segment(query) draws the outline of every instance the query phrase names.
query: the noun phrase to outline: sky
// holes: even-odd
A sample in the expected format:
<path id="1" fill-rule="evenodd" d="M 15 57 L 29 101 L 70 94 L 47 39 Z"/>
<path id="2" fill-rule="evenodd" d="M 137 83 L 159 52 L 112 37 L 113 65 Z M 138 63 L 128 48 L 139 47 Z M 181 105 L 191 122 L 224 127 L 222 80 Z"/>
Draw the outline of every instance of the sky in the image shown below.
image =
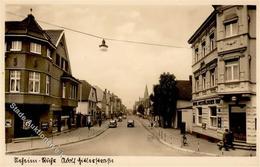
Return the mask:
<path id="1" fill-rule="evenodd" d="M 192 73 L 191 68 L 192 54 L 190 46 L 187 42 L 190 37 L 210 14 L 214 10 L 211 5 L 196 6 L 172 5 L 138 5 L 94 4 L 74 4 L 76 5 L 56 4 L 43 5 L 37 4 L 27 4 L 25 5 L 14 4 L 10 5 L 6 5 L 5 11 L 13 12 L 24 17 L 15 16 L 6 13 L 6 20 L 11 21 L 23 20 L 30 12 L 30 8 L 33 9 L 32 13 L 38 21 L 39 20 L 84 32 L 108 38 L 137 41 L 143 42 L 177 46 L 177 48 L 173 47 L 163 47 L 114 41 L 105 41 L 109 47 L 106 52 L 100 50 L 101 39 L 96 38 L 67 30 L 65 30 L 65 35 L 71 66 L 73 76 L 81 80 L 85 80 L 93 85 L 97 85 L 104 90 L 106 89 L 120 97 L 125 105 L 129 108 L 133 107 L 134 102 L 144 95 L 145 86 L 147 85 L 149 94 L 152 93 L 153 85 L 158 84 L 159 76 L 164 72 L 169 72 L 175 75 L 177 80 L 187 80 Z M 62 29 L 57 27 L 48 25 L 39 21 L 40 26 L 44 29 Z"/>

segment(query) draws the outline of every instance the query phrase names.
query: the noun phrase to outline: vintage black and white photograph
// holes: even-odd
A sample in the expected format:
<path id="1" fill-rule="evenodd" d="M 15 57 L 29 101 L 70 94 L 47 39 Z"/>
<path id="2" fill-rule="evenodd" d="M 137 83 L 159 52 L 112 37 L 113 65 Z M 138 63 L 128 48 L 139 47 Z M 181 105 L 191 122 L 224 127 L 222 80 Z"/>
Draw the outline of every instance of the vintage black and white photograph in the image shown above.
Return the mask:
<path id="1" fill-rule="evenodd" d="M 80 156 L 84 162 L 84 156 L 97 156 L 94 161 L 112 165 L 115 161 L 114 157 L 142 156 L 175 158 L 182 157 L 238 157 L 247 158 L 249 164 L 257 159 L 257 63 L 256 59 L 257 15 L 257 3 L 239 4 L 167 4 L 149 4 L 148 0 L 143 3 L 122 3 L 112 2 L 91 3 L 9 3 L 4 4 L 3 69 L 4 73 L 3 78 L 4 109 L 3 116 L 5 123 L 3 139 L 4 143 L 3 150 L 6 157 L 16 157 L 10 161 L 18 166 L 50 163 L 54 157 L 63 163 L 76 160 L 63 157 Z M 45 158 L 33 158 L 49 156 Z"/>

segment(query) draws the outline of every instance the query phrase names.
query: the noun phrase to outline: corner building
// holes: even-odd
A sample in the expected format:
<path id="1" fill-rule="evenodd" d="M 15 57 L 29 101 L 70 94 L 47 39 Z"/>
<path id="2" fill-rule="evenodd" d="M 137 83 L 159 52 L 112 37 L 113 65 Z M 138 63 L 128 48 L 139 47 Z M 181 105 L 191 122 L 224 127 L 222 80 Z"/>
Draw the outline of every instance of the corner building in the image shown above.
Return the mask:
<path id="1" fill-rule="evenodd" d="M 75 125 L 75 109 L 77 106 L 77 92 L 79 81 L 72 76 L 64 32 L 63 30 L 43 30 L 36 21 L 33 15 L 29 14 L 23 21 L 9 21 L 5 23 L 5 44 L 6 48 L 5 53 L 5 99 L 6 141 L 9 142 L 15 138 L 34 136 L 37 135 L 30 128 L 26 126 L 26 121 L 32 120 L 33 124 L 43 131 L 46 135 L 71 128 Z M 18 108 L 27 118 L 24 122 L 9 106 L 14 102 Z"/>
<path id="2" fill-rule="evenodd" d="M 228 129 L 233 132 L 235 141 L 240 142 L 244 142 L 250 144 L 256 144 L 257 119 L 256 112 L 256 6 L 244 6 L 240 5 L 230 6 L 216 5 L 213 12 L 210 15 L 189 39 L 188 43 L 192 45 L 192 66 L 193 76 L 192 80 L 193 122 L 193 133 L 214 140 L 221 140 L 224 130 Z"/>

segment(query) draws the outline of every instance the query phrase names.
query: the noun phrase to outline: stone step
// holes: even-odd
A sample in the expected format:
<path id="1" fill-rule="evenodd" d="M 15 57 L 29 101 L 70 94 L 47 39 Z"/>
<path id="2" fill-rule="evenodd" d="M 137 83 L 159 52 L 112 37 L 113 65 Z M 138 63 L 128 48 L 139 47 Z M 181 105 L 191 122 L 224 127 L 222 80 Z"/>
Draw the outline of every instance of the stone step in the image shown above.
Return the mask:
<path id="1" fill-rule="evenodd" d="M 249 150 L 256 151 L 256 144 L 250 144 L 248 143 L 235 141 L 234 143 L 233 141 L 234 148 L 237 149 Z M 217 145 L 220 146 L 222 145 L 221 142 L 218 142 Z"/>

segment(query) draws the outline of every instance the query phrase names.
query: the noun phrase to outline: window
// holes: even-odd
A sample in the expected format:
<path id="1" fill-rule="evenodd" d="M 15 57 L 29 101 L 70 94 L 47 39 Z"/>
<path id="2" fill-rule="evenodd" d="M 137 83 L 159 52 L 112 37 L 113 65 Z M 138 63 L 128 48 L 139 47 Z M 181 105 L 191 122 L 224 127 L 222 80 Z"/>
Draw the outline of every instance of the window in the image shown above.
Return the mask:
<path id="1" fill-rule="evenodd" d="M 46 76 L 46 94 L 49 95 L 50 91 L 50 76 Z"/>
<path id="2" fill-rule="evenodd" d="M 231 21 L 233 22 L 229 22 L 225 24 L 225 31 L 226 37 L 228 37 L 233 36 L 238 34 L 238 25 L 237 21 Z"/>
<path id="3" fill-rule="evenodd" d="M 193 113 L 192 121 L 194 125 L 196 123 L 195 120 L 196 120 L 195 113 Z"/>
<path id="4" fill-rule="evenodd" d="M 40 93 L 40 73 L 36 72 L 29 72 L 29 92 L 32 93 Z"/>
<path id="5" fill-rule="evenodd" d="M 216 83 L 215 82 L 215 69 L 211 71 L 210 72 L 210 86 L 213 87 L 214 87 Z"/>
<path id="6" fill-rule="evenodd" d="M 20 71 L 10 71 L 10 92 L 20 92 Z"/>
<path id="7" fill-rule="evenodd" d="M 70 94 L 70 98 L 72 99 L 76 99 L 77 97 L 77 86 L 75 85 L 71 85 Z"/>
<path id="8" fill-rule="evenodd" d="M 65 83 L 62 83 L 62 98 L 65 98 L 66 96 L 66 88 Z"/>
<path id="9" fill-rule="evenodd" d="M 47 51 L 47 57 L 51 59 L 52 59 L 51 54 L 51 52 L 48 48 Z"/>
<path id="10" fill-rule="evenodd" d="M 41 54 L 41 45 L 36 43 L 30 43 L 30 52 L 34 53 Z"/>
<path id="11" fill-rule="evenodd" d="M 206 74 L 203 74 L 202 77 L 202 85 L 203 89 L 206 89 Z"/>
<path id="12" fill-rule="evenodd" d="M 202 124 L 202 107 L 198 107 L 197 110 L 197 122 L 198 124 Z"/>
<path id="13" fill-rule="evenodd" d="M 60 57 L 57 53 L 56 55 L 56 65 L 59 66 L 60 66 Z"/>
<path id="14" fill-rule="evenodd" d="M 199 59 L 199 52 L 197 47 L 195 50 L 195 61 L 196 63 Z"/>
<path id="15" fill-rule="evenodd" d="M 209 112 L 210 119 L 210 126 L 213 127 L 217 127 L 217 110 L 216 106 L 213 106 L 209 108 L 209 109 L 210 114 Z"/>
<path id="16" fill-rule="evenodd" d="M 202 42 L 201 47 L 202 45 L 202 56 L 205 56 L 206 54 L 206 42 L 204 42 L 206 41 Z"/>
<path id="17" fill-rule="evenodd" d="M 9 50 L 14 51 L 21 51 L 22 49 L 22 42 L 20 41 L 12 41 L 11 49 Z"/>
<path id="18" fill-rule="evenodd" d="M 195 90 L 198 91 L 199 91 L 199 77 L 195 78 Z"/>
<path id="19" fill-rule="evenodd" d="M 210 36 L 210 51 L 214 50 L 216 46 L 215 40 L 215 36 L 213 32 Z"/>
<path id="20" fill-rule="evenodd" d="M 226 81 L 235 81 L 239 80 L 239 70 L 238 61 L 233 61 L 231 62 L 226 62 L 225 69 L 226 77 Z"/>

